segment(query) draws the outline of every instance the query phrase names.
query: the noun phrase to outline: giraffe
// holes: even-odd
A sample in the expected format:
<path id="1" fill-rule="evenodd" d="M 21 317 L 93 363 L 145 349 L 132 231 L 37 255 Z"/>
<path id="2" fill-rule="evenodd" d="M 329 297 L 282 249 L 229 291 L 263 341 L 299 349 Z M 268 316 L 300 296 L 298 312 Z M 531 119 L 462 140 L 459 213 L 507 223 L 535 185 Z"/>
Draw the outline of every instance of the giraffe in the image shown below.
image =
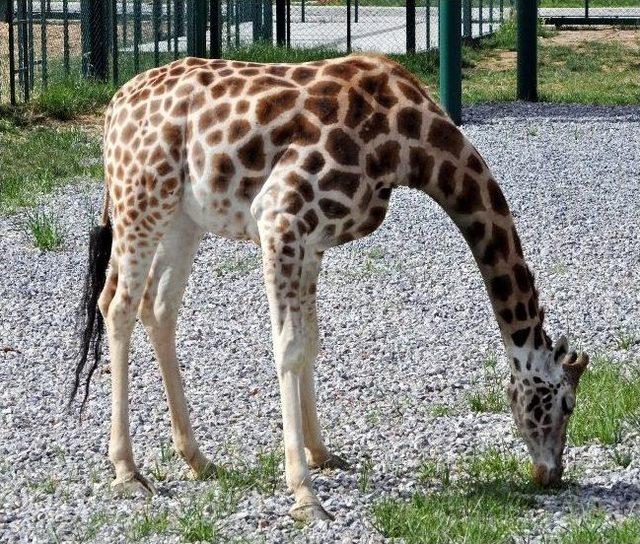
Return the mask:
<path id="1" fill-rule="evenodd" d="M 115 471 L 114 488 L 154 492 L 153 486 L 135 467 L 129 430 L 128 355 L 132 330 L 139 316 L 154 348 L 165 386 L 175 448 L 197 476 L 211 474 L 214 464 L 199 450 L 190 421 L 176 355 L 175 332 L 178 311 L 198 244 L 205 232 L 254 242 L 262 248 L 263 274 L 270 311 L 275 365 L 281 394 L 286 482 L 295 499 L 289 515 L 298 520 L 331 519 L 314 492 L 309 470 L 315 467 L 346 469 L 349 464 L 326 448 L 317 415 L 313 372 L 319 343 L 315 292 L 324 251 L 372 233 L 383 222 L 392 190 L 401 185 L 426 193 L 445 210 L 468 242 L 486 286 L 510 363 L 511 377 L 507 392 L 513 415 L 533 461 L 533 479 L 544 487 L 560 481 L 567 422 L 574 407 L 579 378 L 588 363 L 587 355 L 570 352 L 564 337 L 553 346 L 543 327 L 544 314 L 505 196 L 476 149 L 431 98 L 426 87 L 400 65 L 382 56 L 362 54 L 295 65 L 186 58 L 138 75 L 116 93 L 106 111 L 104 137 L 105 197 L 101 224 L 91 231 L 89 269 L 83 297 L 86 321 L 72 395 L 73 399 L 84 377 L 84 405 L 91 377 L 99 361 L 101 333 L 105 322 L 111 361 L 112 411 L 109 456 Z"/>

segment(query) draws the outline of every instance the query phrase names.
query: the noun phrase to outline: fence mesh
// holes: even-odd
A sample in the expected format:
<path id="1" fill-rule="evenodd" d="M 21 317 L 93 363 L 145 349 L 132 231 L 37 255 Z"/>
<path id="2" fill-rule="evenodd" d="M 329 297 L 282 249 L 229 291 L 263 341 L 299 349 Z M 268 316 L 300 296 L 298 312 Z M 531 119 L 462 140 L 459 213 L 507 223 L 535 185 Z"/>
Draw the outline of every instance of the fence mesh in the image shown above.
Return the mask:
<path id="1" fill-rule="evenodd" d="M 217 35 L 210 32 L 211 10 L 218 1 L 220 50 L 223 57 L 231 50 L 257 42 L 276 43 L 276 0 L 210 0 L 204 3 L 193 0 L 0 0 L 0 71 L 0 103 L 10 100 L 13 82 L 16 100 L 26 100 L 46 84 L 66 78 L 93 76 L 122 83 L 136 73 L 180 57 L 194 51 L 194 25 L 203 20 L 207 21 L 207 51 Z M 286 4 L 286 43 L 292 47 L 319 47 L 341 51 L 358 50 L 390 53 L 421 52 L 438 46 L 439 0 L 414 0 L 415 11 L 408 9 L 406 0 L 288 0 Z M 628 23 L 630 18 L 640 24 L 640 0 L 540 0 L 540 15 L 557 24 L 579 20 L 597 21 L 605 17 Z M 513 11 L 513 0 L 462 0 L 462 35 L 466 38 L 475 38 L 492 34 Z M 196 12 L 195 4 L 207 8 Z"/>

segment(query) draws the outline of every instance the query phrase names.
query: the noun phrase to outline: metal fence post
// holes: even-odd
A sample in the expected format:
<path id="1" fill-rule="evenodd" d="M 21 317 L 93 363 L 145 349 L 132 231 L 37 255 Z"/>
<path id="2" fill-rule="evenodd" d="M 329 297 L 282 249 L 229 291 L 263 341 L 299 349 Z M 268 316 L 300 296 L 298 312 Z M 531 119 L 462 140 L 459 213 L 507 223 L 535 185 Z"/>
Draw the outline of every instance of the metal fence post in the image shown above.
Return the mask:
<path id="1" fill-rule="evenodd" d="M 286 5 L 285 0 L 276 0 L 276 44 L 279 46 L 284 46 L 286 42 Z"/>
<path id="2" fill-rule="evenodd" d="M 406 0 L 406 53 L 415 53 L 416 47 L 416 36 L 415 32 L 416 28 L 416 5 L 415 0 Z"/>
<path id="3" fill-rule="evenodd" d="M 109 34 L 108 9 L 107 0 L 93 0 L 85 3 L 87 11 L 87 23 L 83 28 L 83 32 L 87 33 L 86 42 L 88 46 L 88 57 L 87 74 L 102 81 L 106 81 L 108 77 L 108 54 Z"/>
<path id="4" fill-rule="evenodd" d="M 222 56 L 221 37 L 221 19 L 220 0 L 210 0 L 210 58 L 221 58 Z"/>
<path id="5" fill-rule="evenodd" d="M 533 2 L 529 0 L 517 0 L 517 98 L 521 100 L 532 101 L 537 101 L 537 2 Z"/>
<path id="6" fill-rule="evenodd" d="M 202 58 L 206 57 L 206 39 L 207 17 L 207 4 L 206 0 L 192 0 L 189 6 L 191 9 L 188 15 L 190 31 L 192 35 L 191 42 L 191 48 L 190 55 Z"/>
<path id="7" fill-rule="evenodd" d="M 272 0 L 263 0 L 263 39 L 267 41 L 271 44 L 273 43 L 273 11 Z"/>
<path id="8" fill-rule="evenodd" d="M 112 0 L 111 5 L 111 31 L 112 75 L 113 83 L 118 86 L 119 78 L 119 60 L 118 55 L 119 51 L 118 36 L 118 4 L 117 0 Z"/>
<path id="9" fill-rule="evenodd" d="M 288 50 L 291 46 L 291 0 L 286 0 L 286 44 Z"/>
<path id="10" fill-rule="evenodd" d="M 457 126 L 461 123 L 461 31 L 461 0 L 440 0 L 439 17 L 439 54 L 440 76 L 440 98 L 442 105 Z"/>
<path id="11" fill-rule="evenodd" d="M 471 0 L 463 0 L 463 34 L 465 38 L 470 39 L 472 36 L 472 4 Z"/>
<path id="12" fill-rule="evenodd" d="M 6 21 L 8 25 L 9 64 L 9 71 L 10 79 L 9 83 L 10 101 L 12 105 L 16 104 L 15 73 L 15 67 L 14 48 L 15 44 L 14 37 L 14 9 L 13 0 L 8 3 L 8 10 L 6 16 Z"/>
<path id="13" fill-rule="evenodd" d="M 252 38 L 254 43 L 262 39 L 262 15 L 261 4 L 260 0 L 252 0 Z"/>
<path id="14" fill-rule="evenodd" d="M 351 0 L 347 0 L 346 2 L 347 10 L 347 27 L 346 31 L 347 35 L 347 52 L 350 53 L 351 51 Z"/>

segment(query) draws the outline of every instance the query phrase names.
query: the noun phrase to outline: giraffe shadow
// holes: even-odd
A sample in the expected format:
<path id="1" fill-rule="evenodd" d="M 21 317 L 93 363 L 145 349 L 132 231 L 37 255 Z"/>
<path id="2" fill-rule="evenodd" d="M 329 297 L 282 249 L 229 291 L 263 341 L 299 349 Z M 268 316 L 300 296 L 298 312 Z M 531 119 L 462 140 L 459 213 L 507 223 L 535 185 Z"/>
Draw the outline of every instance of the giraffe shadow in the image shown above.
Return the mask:
<path id="1" fill-rule="evenodd" d="M 562 504 L 572 508 L 585 509 L 597 507 L 613 513 L 627 513 L 632 510 L 636 510 L 640 504 L 640 485 L 630 482 L 619 481 L 611 485 L 606 485 L 595 483 L 574 483 L 568 486 L 568 492 L 560 494 L 555 498 L 560 500 Z"/>

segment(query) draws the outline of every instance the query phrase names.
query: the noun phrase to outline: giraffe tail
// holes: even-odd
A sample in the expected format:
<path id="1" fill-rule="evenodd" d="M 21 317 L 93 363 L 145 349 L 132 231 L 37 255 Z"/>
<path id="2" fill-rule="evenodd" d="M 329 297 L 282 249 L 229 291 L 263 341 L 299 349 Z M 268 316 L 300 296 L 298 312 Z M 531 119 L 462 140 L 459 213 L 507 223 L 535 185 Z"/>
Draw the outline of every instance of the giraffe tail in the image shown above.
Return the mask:
<path id="1" fill-rule="evenodd" d="M 82 411 L 88 398 L 90 380 L 100 361 L 101 345 L 104 328 L 104 322 L 103 317 L 98 307 L 98 300 L 105 284 L 107 270 L 110 258 L 113 238 L 111 222 L 109 218 L 109 193 L 105 184 L 105 194 L 101 225 L 91 228 L 89 236 L 89 251 L 87 268 L 82 296 L 78 310 L 77 325 L 80 346 L 77 363 L 75 367 L 73 383 L 68 403 L 70 407 L 78 391 L 84 373 L 86 374 L 84 382 L 84 394 L 81 406 Z M 90 357 L 92 360 L 86 373 L 85 368 Z"/>

